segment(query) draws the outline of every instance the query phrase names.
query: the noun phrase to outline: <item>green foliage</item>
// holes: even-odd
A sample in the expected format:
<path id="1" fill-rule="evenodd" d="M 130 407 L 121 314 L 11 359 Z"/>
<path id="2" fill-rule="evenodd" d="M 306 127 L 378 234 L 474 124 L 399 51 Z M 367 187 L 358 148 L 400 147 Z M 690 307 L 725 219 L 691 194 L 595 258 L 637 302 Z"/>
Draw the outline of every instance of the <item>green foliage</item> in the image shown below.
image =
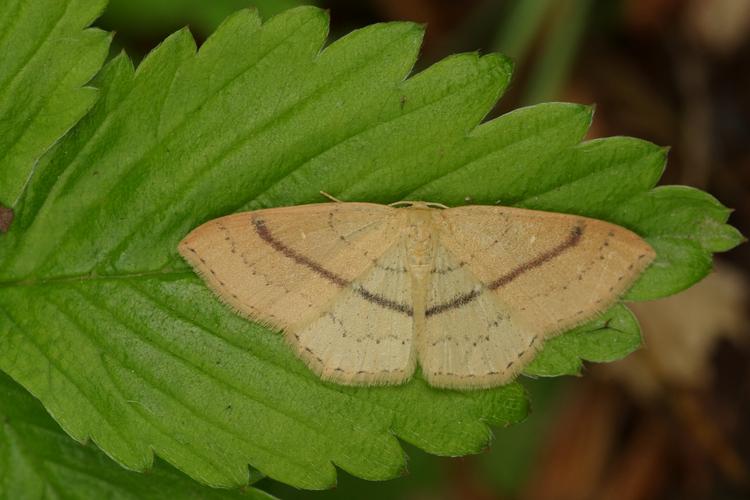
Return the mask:
<path id="1" fill-rule="evenodd" d="M 439 456 L 476 453 L 490 442 L 490 425 L 505 425 L 525 418 L 528 403 L 518 383 L 486 391 L 457 392 L 429 388 L 419 377 L 401 387 L 349 388 L 321 382 L 292 355 L 280 336 L 237 317 L 220 304 L 175 253 L 178 240 L 204 220 L 239 210 L 320 201 L 320 189 L 349 200 L 388 202 L 418 198 L 449 204 L 496 203 L 590 215 L 631 227 L 655 245 L 659 259 L 637 286 L 633 297 L 650 298 L 683 289 L 702 277 L 712 252 L 730 248 L 740 240 L 737 232 L 725 225 L 727 210 L 703 193 L 683 188 L 652 189 L 663 170 L 665 151 L 641 140 L 616 138 L 580 143 L 591 121 L 590 107 L 556 103 L 524 108 L 478 126 L 508 84 L 512 65 L 500 55 L 457 54 L 408 79 L 421 42 L 421 29 L 409 23 L 379 24 L 355 31 L 320 51 L 327 35 L 327 14 L 315 8 L 298 8 L 263 23 L 250 10 L 231 16 L 197 52 L 191 35 L 183 29 L 167 39 L 135 69 L 124 54 L 113 59 L 95 80 L 102 96 L 89 114 L 41 160 L 18 206 L 17 220 L 0 245 L 0 367 L 34 393 L 73 438 L 90 438 L 122 465 L 139 470 L 150 466 L 154 452 L 205 484 L 231 486 L 248 482 L 247 463 L 274 478 L 302 488 L 324 488 L 335 484 L 335 465 L 364 479 L 389 479 L 404 471 L 405 459 L 398 438 Z M 539 375 L 577 372 L 581 359 L 611 360 L 637 347 L 638 330 L 626 309 L 619 306 L 597 320 L 553 341 L 528 371 Z M 667 205 L 679 213 L 679 223 L 658 220 Z"/>
<path id="2" fill-rule="evenodd" d="M 709 194 L 684 186 L 663 186 L 641 194 L 623 203 L 612 211 L 612 221 L 629 227 L 642 234 L 648 235 L 647 239 L 657 252 L 657 259 L 649 270 L 629 292 L 628 297 L 633 300 L 650 300 L 678 292 L 707 275 L 712 267 L 712 253 L 727 251 L 746 240 L 736 229 L 726 223 L 731 212 Z"/>
<path id="3" fill-rule="evenodd" d="M 107 498 L 140 500 L 172 498 L 181 499 L 246 499 L 269 500 L 274 498 L 254 488 L 244 488 L 241 492 L 214 490 L 200 485 L 165 464 L 159 463 L 146 475 L 130 472 L 120 467 L 91 445 L 82 445 L 71 440 L 45 411 L 39 402 L 4 374 L 0 373 L 0 480 L 0 495 L 4 498 L 18 500 L 46 498 L 85 499 Z"/>
<path id="4" fill-rule="evenodd" d="M 94 29 L 83 29 L 99 15 L 105 4 L 105 0 L 34 0 L 1 0 L 0 5 L 0 123 L 0 204 L 13 207 L 21 193 L 36 160 L 78 120 L 95 102 L 97 94 L 93 88 L 82 87 L 100 68 L 107 54 L 110 34 Z"/>

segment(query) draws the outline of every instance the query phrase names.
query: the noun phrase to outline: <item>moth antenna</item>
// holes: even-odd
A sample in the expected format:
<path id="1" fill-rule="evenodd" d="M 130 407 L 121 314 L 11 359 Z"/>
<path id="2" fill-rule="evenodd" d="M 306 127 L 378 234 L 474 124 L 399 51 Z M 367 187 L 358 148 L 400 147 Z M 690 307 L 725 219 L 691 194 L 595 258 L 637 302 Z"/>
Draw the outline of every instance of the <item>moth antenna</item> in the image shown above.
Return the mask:
<path id="1" fill-rule="evenodd" d="M 434 208 L 448 209 L 449 207 L 443 204 L 435 202 L 428 202 L 408 200 L 403 200 L 387 204 L 391 207 L 406 206 L 406 207 L 415 206 L 419 207 L 420 206 L 424 207 L 425 206 L 429 207 Z"/>
<path id="2" fill-rule="evenodd" d="M 334 202 L 341 203 L 343 203 L 343 201 L 337 198 L 326 192 L 321 190 L 321 191 L 318 192 L 323 196 L 329 199 Z"/>

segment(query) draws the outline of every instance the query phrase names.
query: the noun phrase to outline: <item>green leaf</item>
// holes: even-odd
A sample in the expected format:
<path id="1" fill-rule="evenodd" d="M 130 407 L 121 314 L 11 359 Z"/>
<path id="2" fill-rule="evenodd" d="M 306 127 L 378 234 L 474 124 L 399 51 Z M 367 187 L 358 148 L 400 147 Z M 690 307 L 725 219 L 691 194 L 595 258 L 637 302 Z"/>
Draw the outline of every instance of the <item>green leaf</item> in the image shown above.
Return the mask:
<path id="1" fill-rule="evenodd" d="M 254 488 L 245 488 L 241 491 L 214 490 L 200 485 L 167 465 L 159 463 L 145 475 L 126 471 L 90 445 L 83 445 L 70 439 L 46 412 L 38 401 L 4 374 L 0 373 L 0 473 L 0 497 L 17 500 L 47 498 L 86 499 L 105 498 L 132 499 L 194 498 L 209 499 L 247 499 L 270 500 L 274 497 Z"/>
<path id="2" fill-rule="evenodd" d="M 732 212 L 707 193 L 684 186 L 664 186 L 639 195 L 613 210 L 611 216 L 613 222 L 629 227 L 635 231 L 648 236 L 647 240 L 657 251 L 657 258 L 649 270 L 629 292 L 628 298 L 632 300 L 649 300 L 669 295 L 681 291 L 702 278 L 711 271 L 711 253 L 728 251 L 746 240 L 735 228 L 725 223 Z"/>
<path id="3" fill-rule="evenodd" d="M 524 393 L 517 384 L 471 395 L 432 389 L 419 380 L 399 388 L 350 389 L 321 383 L 290 352 L 280 337 L 230 314 L 176 256 L 175 243 L 198 222 L 249 203 L 302 201 L 306 190 L 295 186 L 299 175 L 313 175 L 331 191 L 347 177 L 330 175 L 330 184 L 320 170 L 346 166 L 366 172 L 369 147 L 382 153 L 382 162 L 414 146 L 397 133 L 440 119 L 445 125 L 411 134 L 412 141 L 431 146 L 433 136 L 456 141 L 479 121 L 507 83 L 510 68 L 502 57 L 456 56 L 413 80 L 404 81 L 418 52 L 422 30 L 411 24 L 383 24 L 355 32 L 318 54 L 326 35 L 327 19 L 322 11 L 303 7 L 267 22 L 262 29 L 256 15 L 244 11 L 230 18 L 195 56 L 193 41 L 184 30 L 169 38 L 134 71 L 124 56 L 113 61 L 101 76 L 102 99 L 79 127 L 45 159 L 21 204 L 18 219 L 1 249 L 3 289 L 0 294 L 2 367 L 37 393 L 67 431 L 80 440 L 88 436 L 124 465 L 138 469 L 149 466 L 152 449 L 196 478 L 215 486 L 246 483 L 248 462 L 274 477 L 300 487 L 323 488 L 335 483 L 334 463 L 363 478 L 380 479 L 400 474 L 406 463 L 395 435 L 435 454 L 458 455 L 483 450 L 491 436 L 487 424 L 504 424 L 522 419 L 527 408 Z M 55 229 L 64 212 L 65 227 Z"/>
<path id="4" fill-rule="evenodd" d="M 518 384 L 482 391 L 457 392 L 430 388 L 419 377 L 400 387 L 352 388 L 323 383 L 292 355 L 280 336 L 230 313 L 176 255 L 177 241 L 203 221 L 238 210 L 321 201 L 320 189 L 344 199 L 387 202 L 418 197 L 449 204 L 497 202 L 615 219 L 619 208 L 648 193 L 663 171 L 664 149 L 636 139 L 616 138 L 579 144 L 592 120 L 590 107 L 555 103 L 521 109 L 478 126 L 508 84 L 512 66 L 501 55 L 455 55 L 407 79 L 421 43 L 421 29 L 410 23 L 379 24 L 355 31 L 323 49 L 328 19 L 322 10 L 299 7 L 262 24 L 254 13 L 245 10 L 229 18 L 197 52 L 190 33 L 181 30 L 167 39 L 134 70 L 126 56 L 115 57 L 96 80 L 102 97 L 83 121 L 42 160 L 19 205 L 18 219 L 0 246 L 0 367 L 38 396 L 67 432 L 79 440 L 89 437 L 125 467 L 148 468 L 153 452 L 206 484 L 230 486 L 247 482 L 247 463 L 271 477 L 302 488 L 326 488 L 335 483 L 335 465 L 360 478 L 387 479 L 403 472 L 406 463 L 398 438 L 439 456 L 480 452 L 490 440 L 490 425 L 506 425 L 523 419 L 528 409 L 524 391 Z M 576 358 L 613 359 L 631 349 L 633 343 L 603 331 L 596 337 L 573 333 L 556 341 L 571 367 Z M 696 275 L 680 273 L 680 261 L 671 260 L 669 287 L 687 286 Z M 571 372 L 554 355 L 536 371 Z M 701 241 L 721 241 L 729 231 L 720 222 Z M 656 223 L 640 232 L 648 238 L 664 227 Z M 677 238 L 678 251 L 695 242 Z"/>
<path id="5" fill-rule="evenodd" d="M 37 159 L 84 115 L 96 99 L 98 93 L 92 88 L 82 86 L 101 68 L 108 51 L 110 35 L 104 31 L 86 28 L 99 14 L 106 4 L 106 0 L 3 0 L 0 4 L 0 93 L 0 204 L 13 207 L 19 197 Z"/>

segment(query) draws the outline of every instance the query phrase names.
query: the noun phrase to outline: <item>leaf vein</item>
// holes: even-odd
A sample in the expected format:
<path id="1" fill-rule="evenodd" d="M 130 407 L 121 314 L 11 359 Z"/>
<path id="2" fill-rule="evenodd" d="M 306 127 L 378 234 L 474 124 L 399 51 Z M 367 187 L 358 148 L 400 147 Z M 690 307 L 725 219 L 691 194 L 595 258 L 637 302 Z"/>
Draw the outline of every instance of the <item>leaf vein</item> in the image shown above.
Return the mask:
<path id="1" fill-rule="evenodd" d="M 167 354 L 176 361 L 186 367 L 218 383 L 233 392 L 262 405 L 269 409 L 314 431 L 316 430 L 294 416 L 289 415 L 236 386 L 211 373 L 156 341 L 150 336 L 137 336 L 138 340 L 147 344 L 156 350 Z M 155 390 L 167 396 L 179 404 L 195 416 L 211 423 L 228 434 L 249 445 L 265 450 L 271 454 L 301 465 L 305 464 L 294 460 L 294 455 L 286 455 L 281 453 L 276 449 L 269 448 L 255 441 L 247 440 L 242 433 L 225 425 L 220 419 L 214 418 L 208 414 L 203 414 L 196 408 L 173 393 L 155 384 L 153 380 L 148 380 L 142 370 L 138 370 L 136 376 L 146 382 Z M 110 317 L 129 331 L 133 331 L 129 321 L 118 314 L 110 307 L 83 291 L 76 290 L 84 299 L 92 305 L 106 312 Z M 152 300 L 160 309 L 165 310 L 165 306 Z M 140 291 L 135 287 L 128 287 L 135 291 Z M 213 336 L 213 332 L 205 331 Z M 122 360 L 118 358 L 118 362 L 122 364 Z"/>
<path id="2" fill-rule="evenodd" d="M 129 441 L 125 439 L 119 428 L 110 421 L 108 417 L 104 414 L 94 402 L 87 392 L 83 390 L 81 385 L 57 363 L 47 350 L 35 339 L 33 335 L 29 334 L 5 308 L 0 307 L 0 311 L 16 328 L 21 335 L 28 340 L 31 345 L 45 358 L 51 367 L 52 367 L 71 384 L 100 418 L 127 447 L 131 449 Z M 42 297 L 41 294 L 38 298 L 47 302 L 75 324 L 78 324 L 61 309 L 55 303 L 50 301 L 48 297 Z"/>
<path id="3" fill-rule="evenodd" d="M 95 333 L 89 328 L 83 326 L 78 320 L 73 318 L 73 315 L 54 302 L 47 298 L 47 301 L 51 303 L 83 332 L 88 333 L 87 338 L 91 339 L 101 353 L 102 357 L 113 357 L 106 354 L 107 348 L 106 342 L 97 339 Z M 113 319 L 131 332 L 134 332 L 129 326 L 125 324 L 107 308 L 106 308 L 97 300 L 87 296 L 79 290 L 76 290 L 79 296 L 90 305 L 106 312 Z M 168 438 L 180 445 L 189 447 L 197 455 L 203 458 L 217 471 L 221 471 L 221 467 L 212 459 L 200 452 L 193 442 L 178 442 L 173 439 L 167 434 Z M 172 394 L 160 389 L 153 382 L 140 375 L 136 375 L 142 380 L 149 384 L 149 386 L 174 400 L 179 403 L 195 416 L 202 417 L 198 413 L 178 399 Z M 137 405 L 127 405 L 127 407 L 139 414 L 153 426 L 155 426 L 163 435 L 162 427 L 154 425 L 155 421 L 151 415 L 145 414 L 139 410 Z M 115 392 L 121 396 L 123 402 L 127 402 L 127 398 L 122 392 L 118 384 L 117 385 L 107 370 L 105 369 L 109 376 L 109 380 Z M 122 359 L 116 360 L 122 365 Z M 135 335 L 140 339 L 143 337 Z M 233 434 L 236 438 L 239 435 Z M 208 417 L 204 420 L 210 420 Z"/>
<path id="4" fill-rule="evenodd" d="M 291 120 L 293 116 L 307 104 L 325 93 L 330 92 L 343 82 L 345 77 L 356 74 L 374 60 L 378 60 L 384 57 L 385 50 L 381 50 L 371 59 L 366 59 L 362 62 L 351 67 L 337 77 L 336 81 L 331 85 L 322 85 L 307 95 L 299 99 L 278 114 L 274 115 L 246 134 L 240 136 L 231 142 L 221 150 L 207 163 L 212 164 L 218 164 L 233 153 L 241 149 L 243 145 L 255 139 L 272 127 L 282 122 Z M 213 172 L 210 168 L 198 169 L 197 174 L 187 177 L 186 182 L 182 182 L 179 190 L 175 189 L 176 196 L 181 198 L 193 187 L 198 184 L 208 175 Z M 139 225 L 135 224 L 129 232 L 120 237 L 120 242 L 102 259 L 110 262 L 129 242 L 129 238 L 138 230 Z M 149 211 L 144 217 L 159 213 L 163 213 L 164 207 L 174 202 L 175 195 L 162 197 L 154 204 L 155 208 Z M 395 40 L 388 43 L 386 48 L 398 42 Z M 299 167 L 293 167 L 293 172 Z"/>
<path id="5" fill-rule="evenodd" d="M 271 48 L 245 70 L 229 80 L 214 93 L 209 95 L 181 119 L 167 134 L 144 151 L 141 156 L 122 166 L 120 175 L 118 180 L 121 180 L 132 171 L 132 166 L 148 159 L 160 146 L 184 127 L 190 124 L 194 115 L 198 114 L 209 103 L 220 96 L 222 92 L 243 75 L 265 60 L 270 54 L 274 52 L 296 33 L 293 32 Z M 137 81 L 138 73 L 136 72 L 130 87 L 120 101 L 120 107 L 107 115 L 94 133 L 80 145 L 76 152 L 68 162 L 65 171 L 70 173 L 76 163 L 86 151 L 88 147 L 106 133 L 111 123 L 116 121 L 119 116 L 130 112 L 127 106 L 122 106 L 130 97 L 137 87 Z M 38 214 L 44 206 L 50 204 L 55 201 L 55 197 L 49 195 L 44 201 L 40 207 L 36 207 L 26 218 L 32 220 L 32 225 L 39 219 Z M 112 191 L 121 183 L 117 182 L 97 199 L 89 204 L 96 205 L 111 196 Z M 88 210 L 81 210 L 75 224 L 79 224 L 81 218 L 89 216 Z M 57 245 L 61 245 L 70 237 L 72 232 L 66 232 Z M 49 255 L 39 264 L 40 268 L 53 256 Z M 53 184 L 58 187 L 63 179 L 62 177 Z"/>
<path id="6" fill-rule="evenodd" d="M 537 130 L 530 131 L 528 135 L 519 140 L 509 143 L 504 144 L 498 148 L 488 152 L 480 152 L 480 154 L 467 160 L 466 162 L 460 163 L 454 168 L 449 171 L 444 172 L 432 178 L 425 180 L 422 184 L 405 195 L 405 198 L 416 195 L 422 190 L 442 179 L 457 173 L 462 170 L 469 168 L 474 164 L 488 157 L 502 152 L 510 148 L 520 146 L 531 142 L 539 136 L 540 132 Z M 558 123 L 544 130 L 552 132 L 564 128 L 565 122 L 571 119 L 570 117 L 560 117 Z M 462 140 L 472 140 L 472 136 L 470 132 Z M 504 117 L 500 117 L 495 119 L 500 121 Z M 369 177 L 377 173 L 375 170 Z M 483 125 L 490 123 L 486 121 Z M 558 149 L 565 149 L 565 145 L 563 147 Z"/>

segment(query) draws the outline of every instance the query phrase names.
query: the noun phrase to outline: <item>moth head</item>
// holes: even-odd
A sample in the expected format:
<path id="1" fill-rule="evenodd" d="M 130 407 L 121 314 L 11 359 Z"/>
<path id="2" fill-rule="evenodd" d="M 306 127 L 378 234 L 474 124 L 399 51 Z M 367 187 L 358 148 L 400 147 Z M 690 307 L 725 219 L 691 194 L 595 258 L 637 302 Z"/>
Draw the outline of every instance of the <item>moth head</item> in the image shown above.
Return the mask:
<path id="1" fill-rule="evenodd" d="M 389 204 L 389 206 L 396 208 L 401 207 L 413 208 L 418 209 L 445 209 L 450 208 L 442 204 L 434 202 L 412 201 L 404 200 L 406 201 L 400 201 Z"/>

